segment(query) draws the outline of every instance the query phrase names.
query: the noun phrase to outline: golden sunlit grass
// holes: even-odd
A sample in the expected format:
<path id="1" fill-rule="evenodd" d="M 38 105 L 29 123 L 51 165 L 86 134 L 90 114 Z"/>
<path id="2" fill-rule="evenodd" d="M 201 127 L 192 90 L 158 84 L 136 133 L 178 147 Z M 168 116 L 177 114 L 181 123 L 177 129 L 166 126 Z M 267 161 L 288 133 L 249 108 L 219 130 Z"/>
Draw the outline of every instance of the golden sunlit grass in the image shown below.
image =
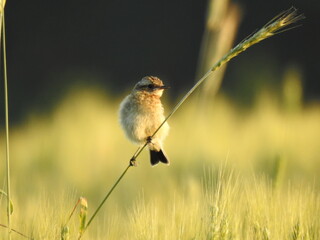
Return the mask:
<path id="1" fill-rule="evenodd" d="M 269 92 L 262 93 L 251 110 L 241 111 L 229 100 L 221 95 L 216 98 L 212 106 L 204 112 L 198 108 L 195 97 L 172 118 L 170 135 L 164 144 L 172 163 L 170 167 L 160 166 L 153 168 L 149 166 L 147 152 L 143 152 L 138 167 L 131 170 L 101 211 L 84 239 L 293 239 L 319 239 L 320 229 L 319 222 L 320 208 L 319 193 L 320 105 L 302 107 L 301 102 L 297 108 L 287 107 L 292 98 L 285 97 L 297 91 L 297 84 L 292 84 L 286 79 L 284 99 L 279 101 Z M 73 91 L 48 115 L 30 115 L 25 124 L 12 129 L 11 141 L 12 153 L 12 182 L 14 210 L 12 227 L 36 239 L 59 239 L 62 225 L 66 222 L 75 203 L 81 195 L 88 199 L 88 215 L 92 214 L 104 194 L 127 164 L 136 147 L 126 140 L 118 125 L 117 112 L 119 100 L 106 98 L 102 91 L 95 89 L 78 89 Z M 76 238 L 79 231 L 79 217 L 74 215 L 69 224 L 70 239 Z M 3 228 L 0 232 L 1 239 L 6 235 Z M 4 199 L 0 199 L 0 205 L 3 212 Z M 0 222 L 6 222 L 1 213 Z M 1 176 L 5 169 L 1 166 Z"/>

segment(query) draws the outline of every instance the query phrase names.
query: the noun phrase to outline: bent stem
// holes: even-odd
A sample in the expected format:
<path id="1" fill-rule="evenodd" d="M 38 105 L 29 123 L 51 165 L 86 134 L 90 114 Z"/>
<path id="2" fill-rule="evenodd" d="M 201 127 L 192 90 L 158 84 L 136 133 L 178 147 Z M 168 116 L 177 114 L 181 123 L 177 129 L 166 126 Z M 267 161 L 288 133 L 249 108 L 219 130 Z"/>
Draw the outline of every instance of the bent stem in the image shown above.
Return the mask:
<path id="1" fill-rule="evenodd" d="M 128 169 L 133 165 L 129 164 L 118 179 L 114 184 L 105 197 L 97 208 L 93 215 L 92 216 L 89 220 L 84 229 L 81 235 L 79 235 L 78 239 L 80 240 L 87 229 L 90 225 L 93 220 L 99 211 L 111 194 L 116 187 L 125 175 L 128 170 Z"/>
<path id="2" fill-rule="evenodd" d="M 155 135 L 159 130 L 165 123 L 180 107 L 191 94 L 214 72 L 222 66 L 241 53 L 253 45 L 278 33 L 288 30 L 287 26 L 296 22 L 304 18 L 304 15 L 297 15 L 297 10 L 293 7 L 285 11 L 273 19 L 258 31 L 249 37 L 245 39 L 237 45 L 226 54 L 206 72 L 175 106 L 165 119 L 153 134 L 152 134 L 151 138 L 155 136 Z M 113 186 L 108 193 L 96 210 L 91 218 L 88 222 L 82 234 L 78 239 L 81 239 L 84 233 L 91 223 L 105 202 L 109 197 L 118 184 L 122 179 L 130 167 L 132 166 L 131 161 L 135 161 L 136 159 L 147 145 L 147 141 L 144 145 L 138 148 L 132 157 L 128 166 L 127 167 Z"/>
<path id="3" fill-rule="evenodd" d="M 14 229 L 11 229 L 11 231 L 16 233 L 21 236 L 27 239 L 32 239 L 32 238 Z M 0 227 L 7 228 L 9 227 L 3 224 L 0 224 Z"/>

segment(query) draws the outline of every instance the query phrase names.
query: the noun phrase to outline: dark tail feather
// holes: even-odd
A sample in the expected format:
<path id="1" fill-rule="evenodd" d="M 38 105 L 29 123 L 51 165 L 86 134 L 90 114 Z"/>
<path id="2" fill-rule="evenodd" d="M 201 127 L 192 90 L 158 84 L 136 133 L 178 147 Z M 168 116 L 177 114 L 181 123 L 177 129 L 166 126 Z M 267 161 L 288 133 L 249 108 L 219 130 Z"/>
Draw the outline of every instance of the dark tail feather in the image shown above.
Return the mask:
<path id="1" fill-rule="evenodd" d="M 150 150 L 150 157 L 151 165 L 154 166 L 158 164 L 160 162 L 165 163 L 163 164 L 167 164 L 169 165 L 170 163 L 168 159 L 162 150 L 159 151 L 159 152 L 152 150 Z"/>

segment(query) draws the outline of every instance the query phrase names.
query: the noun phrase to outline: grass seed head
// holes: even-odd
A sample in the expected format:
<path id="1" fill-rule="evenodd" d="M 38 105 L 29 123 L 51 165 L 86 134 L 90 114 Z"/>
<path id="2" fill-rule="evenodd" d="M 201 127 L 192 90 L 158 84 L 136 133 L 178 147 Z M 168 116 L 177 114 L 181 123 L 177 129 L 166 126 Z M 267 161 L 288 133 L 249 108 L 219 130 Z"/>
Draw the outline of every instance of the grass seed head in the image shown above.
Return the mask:
<path id="1" fill-rule="evenodd" d="M 79 213 L 80 221 L 79 233 L 81 236 L 84 231 L 86 226 L 87 212 L 88 206 L 87 199 L 83 197 L 80 197 L 80 215 Z"/>

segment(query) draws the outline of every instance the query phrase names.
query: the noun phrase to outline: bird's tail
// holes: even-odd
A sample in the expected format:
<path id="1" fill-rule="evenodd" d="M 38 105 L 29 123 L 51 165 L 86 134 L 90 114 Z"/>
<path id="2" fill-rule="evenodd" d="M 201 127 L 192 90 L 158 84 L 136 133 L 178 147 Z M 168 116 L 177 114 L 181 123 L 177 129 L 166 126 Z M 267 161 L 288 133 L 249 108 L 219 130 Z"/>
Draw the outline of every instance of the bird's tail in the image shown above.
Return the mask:
<path id="1" fill-rule="evenodd" d="M 157 165 L 160 161 L 161 162 L 165 164 L 169 165 L 170 163 L 167 157 L 164 152 L 160 148 L 160 151 L 150 150 L 150 157 L 151 165 L 153 166 Z"/>

